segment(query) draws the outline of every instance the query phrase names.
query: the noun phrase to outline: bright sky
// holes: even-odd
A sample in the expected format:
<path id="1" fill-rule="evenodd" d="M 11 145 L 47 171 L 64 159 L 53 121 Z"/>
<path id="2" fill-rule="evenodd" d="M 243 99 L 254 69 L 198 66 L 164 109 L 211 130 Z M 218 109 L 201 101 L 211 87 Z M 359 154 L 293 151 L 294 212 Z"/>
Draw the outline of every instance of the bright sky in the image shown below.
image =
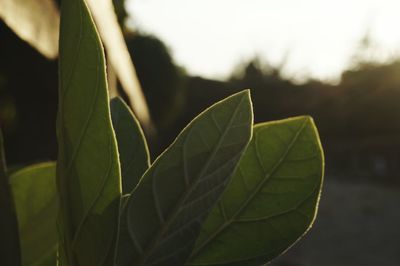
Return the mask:
<path id="1" fill-rule="evenodd" d="M 164 41 L 171 51 L 175 61 L 186 68 L 190 74 L 214 78 L 224 78 L 230 75 L 235 66 L 257 55 L 263 60 L 273 65 L 280 65 L 285 60 L 284 75 L 298 79 L 310 77 L 328 80 L 334 80 L 338 78 L 342 70 L 348 66 L 362 38 L 368 33 L 377 48 L 373 54 L 382 60 L 400 54 L 400 0 L 245 0 L 128 0 L 128 9 L 133 17 L 132 24 L 145 32 L 154 34 Z"/>

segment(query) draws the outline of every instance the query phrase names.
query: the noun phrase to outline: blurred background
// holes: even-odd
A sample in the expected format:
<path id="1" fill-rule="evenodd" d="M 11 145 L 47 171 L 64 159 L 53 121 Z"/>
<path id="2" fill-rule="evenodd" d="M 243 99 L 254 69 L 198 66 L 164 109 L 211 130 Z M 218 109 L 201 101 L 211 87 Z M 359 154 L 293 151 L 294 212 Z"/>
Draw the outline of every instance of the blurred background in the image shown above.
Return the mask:
<path id="1" fill-rule="evenodd" d="M 400 229 L 400 73 L 400 30 L 399 2 L 388 0 L 342 0 L 338 1 L 314 0 L 293 1 L 249 0 L 190 1 L 186 0 L 114 0 L 114 6 L 156 129 L 149 139 L 153 159 L 170 144 L 183 127 L 200 112 L 211 104 L 245 88 L 251 88 L 256 122 L 275 120 L 307 113 L 313 117 L 319 130 L 326 157 L 326 178 L 316 224 L 298 245 L 270 264 L 275 266 L 354 265 L 400 265 Z M 9 165 L 20 165 L 56 159 L 57 151 L 55 129 L 57 102 L 57 60 L 48 60 L 20 38 L 0 20 L 0 124 L 5 136 L 5 148 Z"/>

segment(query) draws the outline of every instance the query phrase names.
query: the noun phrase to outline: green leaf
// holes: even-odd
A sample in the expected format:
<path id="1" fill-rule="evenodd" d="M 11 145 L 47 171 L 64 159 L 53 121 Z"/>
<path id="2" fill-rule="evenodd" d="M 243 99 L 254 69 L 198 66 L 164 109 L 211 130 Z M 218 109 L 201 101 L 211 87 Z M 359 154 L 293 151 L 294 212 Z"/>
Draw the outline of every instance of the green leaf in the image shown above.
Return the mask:
<path id="1" fill-rule="evenodd" d="M 143 174 L 150 167 L 150 157 L 146 141 L 142 130 L 139 123 L 132 113 L 127 105 L 123 101 L 121 98 L 115 98 L 111 100 L 111 112 L 113 125 L 117 139 L 120 163 L 121 165 L 122 189 L 123 194 L 130 193 L 135 188 Z"/>
<path id="2" fill-rule="evenodd" d="M 78 265 L 112 265 L 118 224 L 119 203 L 121 192 L 120 173 L 117 146 L 111 121 L 105 71 L 104 52 L 94 24 L 84 0 L 62 1 L 61 12 L 60 51 L 60 75 L 59 108 L 57 126 L 59 149 L 57 168 L 57 183 L 60 196 L 60 248 L 61 265 L 73 266 Z"/>
<path id="3" fill-rule="evenodd" d="M 129 198 L 130 194 L 129 194 L 136 186 L 146 170 L 150 167 L 150 158 L 145 138 L 139 123 L 128 107 L 121 98 L 115 98 L 111 100 L 111 112 L 113 124 L 117 139 L 118 145 L 119 157 L 121 166 L 122 188 L 124 196 L 121 202 L 121 213 L 118 236 L 118 241 L 115 260 L 115 265 L 124 265 L 126 261 L 130 261 L 130 250 L 134 247 L 128 231 L 126 220 L 126 212 L 123 211 Z"/>
<path id="4" fill-rule="evenodd" d="M 27 167 L 17 171 L 10 177 L 10 183 L 15 203 L 19 226 L 22 260 L 22 265 L 30 266 L 32 265 L 39 266 L 56 265 L 57 237 L 57 232 L 56 221 L 58 210 L 58 198 L 56 192 L 55 174 L 56 168 L 55 163 L 44 163 Z"/>
<path id="5" fill-rule="evenodd" d="M 127 212 L 124 211 L 130 196 L 130 192 L 134 189 L 143 175 L 150 165 L 150 157 L 145 137 L 139 123 L 136 118 L 121 98 L 117 97 L 111 100 L 111 112 L 113 124 L 117 139 L 118 144 L 119 156 L 121 166 L 121 170 L 123 197 L 121 198 L 120 219 L 118 234 L 118 238 L 117 249 L 115 253 L 115 265 L 129 265 L 131 258 L 130 252 L 134 248 L 134 244 L 130 238 L 127 223 Z"/>
<path id="6" fill-rule="evenodd" d="M 0 257 L 3 265 L 13 265 L 17 266 L 21 264 L 18 225 L 16 214 L 14 201 L 12 197 L 11 190 L 9 185 L 9 181 L 8 177 L 6 173 L 6 166 L 4 150 L 3 145 L 3 139 L 1 129 L 0 132 Z"/>
<path id="7" fill-rule="evenodd" d="M 208 109 L 192 121 L 180 134 L 175 141 L 154 163 L 145 174 L 136 188 L 131 194 L 127 208 L 127 226 L 134 245 L 131 251 L 131 260 L 128 265 L 183 265 L 189 255 L 202 223 L 212 207 L 220 196 L 232 174 L 251 137 L 252 131 L 252 109 L 248 91 L 243 91 L 220 102 Z"/>
<path id="8" fill-rule="evenodd" d="M 321 189 L 323 176 L 323 155 L 317 131 L 311 117 L 298 117 L 290 119 L 255 125 L 253 138 L 244 155 L 235 174 L 217 206 L 212 211 L 203 226 L 202 231 L 196 243 L 189 265 L 262 265 L 282 253 L 301 237 L 310 227 L 315 217 Z"/>

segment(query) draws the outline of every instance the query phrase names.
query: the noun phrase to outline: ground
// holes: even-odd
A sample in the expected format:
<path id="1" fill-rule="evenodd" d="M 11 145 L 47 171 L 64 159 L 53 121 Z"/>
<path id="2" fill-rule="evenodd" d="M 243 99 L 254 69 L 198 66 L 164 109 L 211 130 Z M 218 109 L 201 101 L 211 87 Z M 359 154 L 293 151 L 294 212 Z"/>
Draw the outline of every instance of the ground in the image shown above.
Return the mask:
<path id="1" fill-rule="evenodd" d="M 375 266 L 379 265 L 386 266 L 400 266 L 400 186 L 373 184 L 365 182 L 359 182 L 355 183 L 343 181 L 342 177 L 339 182 L 337 178 L 328 176 L 325 182 L 320 204 L 320 209 L 314 226 L 304 238 L 285 254 L 270 264 L 272 266 Z"/>

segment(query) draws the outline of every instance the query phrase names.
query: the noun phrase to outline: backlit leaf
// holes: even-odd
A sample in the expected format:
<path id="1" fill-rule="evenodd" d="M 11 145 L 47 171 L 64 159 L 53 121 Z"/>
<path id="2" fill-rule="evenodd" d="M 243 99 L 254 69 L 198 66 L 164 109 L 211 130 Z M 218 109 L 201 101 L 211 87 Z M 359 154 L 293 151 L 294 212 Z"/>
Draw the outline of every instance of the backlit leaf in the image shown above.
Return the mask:
<path id="1" fill-rule="evenodd" d="M 235 174 L 217 206 L 211 212 L 204 225 L 191 257 L 189 265 L 262 265 L 285 251 L 309 229 L 315 217 L 322 183 L 323 171 L 323 155 L 317 132 L 312 119 L 308 117 L 299 117 L 290 119 L 255 125 L 253 138 L 244 155 Z"/>
<path id="2" fill-rule="evenodd" d="M 130 193 L 135 187 L 144 173 L 150 167 L 150 157 L 146 141 L 142 130 L 139 123 L 134 116 L 127 105 L 123 101 L 121 98 L 115 98 L 111 100 L 111 113 L 113 125 L 117 140 L 118 146 L 120 165 L 121 163 L 122 190 L 123 194 Z"/>
<path id="3" fill-rule="evenodd" d="M 131 252 L 132 259 L 128 265 L 183 265 L 190 253 L 200 229 L 201 225 L 212 207 L 220 196 L 231 176 L 251 137 L 252 131 L 252 109 L 248 91 L 244 91 L 228 98 L 214 105 L 195 118 L 180 134 L 175 141 L 154 163 L 145 174 L 136 188 L 131 194 L 127 208 L 127 224 L 134 246 Z"/>
<path id="4" fill-rule="evenodd" d="M 121 166 L 122 188 L 124 196 L 121 202 L 121 213 L 118 237 L 118 241 L 115 260 L 115 265 L 125 265 L 126 261 L 130 261 L 130 251 L 134 248 L 132 240 L 129 235 L 126 219 L 126 212 L 123 211 L 129 198 L 130 194 L 129 194 L 136 186 L 146 170 L 150 167 L 150 158 L 145 138 L 142 131 L 139 123 L 134 116 L 127 105 L 123 102 L 121 98 L 114 98 L 111 102 L 111 112 L 113 124 L 117 139 L 118 144 L 119 156 Z"/>
<path id="5" fill-rule="evenodd" d="M 87 7 L 83 0 L 62 1 L 61 12 L 60 51 L 60 75 L 59 108 L 57 126 L 59 149 L 57 168 L 57 183 L 60 196 L 60 247 L 61 265 L 73 266 L 78 265 L 112 265 L 113 253 L 115 249 L 115 245 L 118 223 L 119 202 L 121 194 L 120 173 L 118 158 L 117 146 L 111 122 L 105 70 L 104 54 L 100 40 Z"/>
<path id="6" fill-rule="evenodd" d="M 10 183 L 15 203 L 19 226 L 22 260 L 22 265 L 29 266 L 33 265 L 38 266 L 56 265 L 57 240 L 57 232 L 56 221 L 58 210 L 58 198 L 56 192 L 55 174 L 56 168 L 55 163 L 44 163 L 20 169 L 10 176 Z"/>

